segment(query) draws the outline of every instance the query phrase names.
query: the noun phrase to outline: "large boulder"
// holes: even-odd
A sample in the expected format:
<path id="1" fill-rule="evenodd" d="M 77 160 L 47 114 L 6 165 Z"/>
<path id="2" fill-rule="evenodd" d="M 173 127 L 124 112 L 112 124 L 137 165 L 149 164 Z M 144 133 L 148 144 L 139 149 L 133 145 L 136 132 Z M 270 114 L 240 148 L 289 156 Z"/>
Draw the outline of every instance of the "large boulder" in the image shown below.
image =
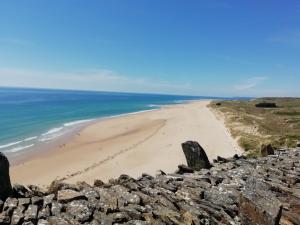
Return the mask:
<path id="1" fill-rule="evenodd" d="M 192 141 L 188 141 L 184 143 L 182 143 L 182 148 L 186 158 L 188 166 L 193 169 L 195 170 L 208 169 L 212 166 L 211 165 L 205 152 L 198 142 Z"/>
<path id="2" fill-rule="evenodd" d="M 261 156 L 265 157 L 269 155 L 274 155 L 274 149 L 272 145 L 270 144 L 266 145 L 262 145 L 261 148 Z"/>
<path id="3" fill-rule="evenodd" d="M 12 194 L 12 188 L 9 173 L 9 162 L 7 158 L 4 154 L 0 152 L 0 199 L 4 200 Z"/>

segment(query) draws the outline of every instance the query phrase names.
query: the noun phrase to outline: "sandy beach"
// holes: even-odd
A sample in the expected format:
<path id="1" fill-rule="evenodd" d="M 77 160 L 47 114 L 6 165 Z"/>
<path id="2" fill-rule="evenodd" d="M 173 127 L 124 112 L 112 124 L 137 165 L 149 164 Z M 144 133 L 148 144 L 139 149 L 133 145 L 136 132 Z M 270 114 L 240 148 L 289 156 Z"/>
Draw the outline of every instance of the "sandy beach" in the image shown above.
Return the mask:
<path id="1" fill-rule="evenodd" d="M 198 101 L 185 104 L 166 106 L 161 109 L 108 119 L 91 124 L 83 129 L 62 146 L 41 154 L 33 155 L 30 159 L 20 164 L 11 167 L 11 178 L 13 183 L 30 184 L 35 184 L 41 186 L 45 186 L 55 179 L 64 179 L 65 182 L 74 183 L 78 181 L 85 181 L 92 184 L 95 179 L 99 179 L 106 181 L 111 178 L 115 178 L 122 174 L 127 174 L 134 177 L 139 177 L 142 173 L 155 174 L 160 169 L 166 172 L 174 172 L 179 164 L 187 164 L 181 148 L 181 143 L 190 140 L 198 141 L 206 151 L 210 160 L 214 159 L 219 155 L 225 157 L 233 156 L 236 153 L 242 153 L 237 144 L 227 131 L 222 120 L 218 119 L 208 107 L 209 101 Z"/>

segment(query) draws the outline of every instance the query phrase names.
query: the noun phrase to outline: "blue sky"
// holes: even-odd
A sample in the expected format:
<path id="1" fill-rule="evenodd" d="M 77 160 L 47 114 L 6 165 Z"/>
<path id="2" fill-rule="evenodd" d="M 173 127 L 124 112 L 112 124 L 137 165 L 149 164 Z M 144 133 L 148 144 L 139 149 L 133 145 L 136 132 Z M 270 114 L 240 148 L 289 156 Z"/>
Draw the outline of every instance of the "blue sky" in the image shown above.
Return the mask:
<path id="1" fill-rule="evenodd" d="M 224 96 L 300 96 L 300 0 L 250 0 L 185 0 L 58 0 L 44 1 L 36 0 L 18 1 L 2 0 L 0 4 L 0 86 L 14 86 L 136 92 L 165 93 Z"/>

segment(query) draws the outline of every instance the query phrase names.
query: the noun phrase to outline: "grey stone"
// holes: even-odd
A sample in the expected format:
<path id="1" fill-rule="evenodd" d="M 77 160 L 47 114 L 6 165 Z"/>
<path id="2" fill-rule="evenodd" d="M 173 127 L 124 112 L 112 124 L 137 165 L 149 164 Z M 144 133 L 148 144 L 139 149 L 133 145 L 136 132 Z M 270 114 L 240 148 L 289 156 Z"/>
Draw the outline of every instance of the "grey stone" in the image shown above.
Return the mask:
<path id="1" fill-rule="evenodd" d="M 45 219 L 49 217 L 50 217 L 51 213 L 50 208 L 49 206 L 45 206 L 47 207 L 42 209 L 38 212 L 38 219 Z"/>
<path id="2" fill-rule="evenodd" d="M 62 210 L 63 206 L 62 204 L 55 201 L 56 202 L 52 202 L 51 207 L 51 214 L 54 216 L 59 216 Z"/>
<path id="3" fill-rule="evenodd" d="M 208 169 L 212 166 L 211 165 L 206 154 L 204 150 L 199 144 L 199 143 L 192 141 L 188 141 L 182 144 L 182 148 L 186 158 L 188 166 L 193 169 L 195 170 Z"/>
<path id="4" fill-rule="evenodd" d="M 267 184 L 254 178 L 248 178 L 244 191 L 241 192 L 240 197 L 240 201 L 239 205 L 240 209 L 240 213 L 242 224 L 257 225 L 278 225 L 281 217 L 282 211 L 282 205 L 280 201 L 271 193 L 266 191 L 269 189 Z"/>
<path id="5" fill-rule="evenodd" d="M 12 222 L 11 221 L 10 215 L 7 214 L 7 212 L 2 212 L 0 215 L 0 224 L 3 225 L 8 225 Z"/>
<path id="6" fill-rule="evenodd" d="M 24 216 L 25 214 L 24 220 L 26 221 L 30 221 L 35 222 L 37 220 L 38 208 L 36 205 L 29 205 L 27 211 L 26 209 Z"/>
<path id="7" fill-rule="evenodd" d="M 274 155 L 274 149 L 271 144 L 267 144 L 269 145 L 262 145 L 261 148 L 261 154 L 264 158 L 265 157 L 269 155 Z"/>
<path id="8" fill-rule="evenodd" d="M 81 193 L 73 190 L 67 189 L 69 190 L 64 190 L 58 191 L 57 198 L 58 202 L 62 203 L 66 203 L 76 200 L 83 200 L 81 199 L 86 200 L 87 198 Z"/>
<path id="9" fill-rule="evenodd" d="M 51 225 L 51 223 L 46 220 L 42 219 L 39 219 L 37 225 Z"/>
<path id="10" fill-rule="evenodd" d="M 31 198 L 31 203 L 34 205 L 42 206 L 43 204 L 43 198 L 38 196 L 35 196 Z"/>
<path id="11" fill-rule="evenodd" d="M 11 219 L 11 225 L 19 225 L 23 223 L 24 217 L 24 213 L 25 207 L 23 205 L 19 205 L 14 211 L 12 216 Z"/>
<path id="12" fill-rule="evenodd" d="M 55 195 L 53 194 L 49 194 L 51 195 L 48 195 L 43 198 L 43 207 L 50 206 L 51 206 L 52 203 L 55 197 Z"/>
<path id="13" fill-rule="evenodd" d="M 89 208 L 88 203 L 87 201 L 83 200 L 76 200 L 67 204 L 66 208 L 66 212 L 79 222 L 82 223 L 87 221 L 90 220 L 93 213 L 92 209 Z"/>
<path id="14" fill-rule="evenodd" d="M 11 209 L 15 209 L 18 205 L 18 199 L 9 197 L 10 198 L 7 198 L 4 204 L 3 209 L 5 211 L 9 209 L 9 208 Z"/>
<path id="15" fill-rule="evenodd" d="M 9 162 L 6 156 L 1 152 L 0 153 L 0 199 L 4 200 L 12 194 L 12 188 L 9 173 Z"/>
<path id="16" fill-rule="evenodd" d="M 25 207 L 26 207 L 31 203 L 31 199 L 29 198 L 19 198 L 18 201 L 19 201 L 19 205 L 21 205 Z"/>
<path id="17" fill-rule="evenodd" d="M 182 174 L 189 173 L 193 173 L 194 171 L 195 170 L 185 165 L 178 165 L 178 171 L 175 173 Z"/>

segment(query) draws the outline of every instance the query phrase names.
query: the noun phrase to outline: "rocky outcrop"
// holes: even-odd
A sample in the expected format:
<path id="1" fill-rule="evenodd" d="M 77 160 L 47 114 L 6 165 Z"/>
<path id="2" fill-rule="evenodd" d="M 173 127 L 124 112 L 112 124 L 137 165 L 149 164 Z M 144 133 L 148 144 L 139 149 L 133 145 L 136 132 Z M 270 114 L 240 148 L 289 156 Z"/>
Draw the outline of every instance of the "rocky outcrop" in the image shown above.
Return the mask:
<path id="1" fill-rule="evenodd" d="M 213 163 L 209 169 L 194 170 L 188 166 L 180 165 L 177 172 L 170 174 L 160 173 L 154 177 L 145 173 L 137 179 L 122 174 L 118 179 L 111 179 L 107 184 L 98 180 L 91 186 L 85 183 L 74 185 L 62 183 L 58 181 L 52 183 L 48 190 L 43 190 L 33 185 L 26 187 L 19 185 L 15 186 L 12 195 L 0 203 L 0 224 L 37 224 L 42 225 L 63 224 L 103 224 L 108 225 L 112 224 L 141 225 L 218 225 L 222 224 L 239 225 L 273 225 L 277 224 L 286 225 L 300 224 L 300 149 L 275 150 L 274 154 L 261 158 L 253 159 L 237 156 L 225 159 L 220 157 Z"/>
<path id="2" fill-rule="evenodd" d="M 271 144 L 265 145 L 263 144 L 261 147 L 261 156 L 264 157 L 268 156 L 269 155 L 274 155 L 274 149 L 272 145 Z"/>
<path id="3" fill-rule="evenodd" d="M 204 150 L 200 145 L 198 142 L 190 141 L 188 141 L 182 144 L 182 148 L 186 158 L 188 166 L 194 170 L 196 170 L 198 171 L 202 169 L 209 169 L 211 166 L 208 158 Z"/>
<path id="4" fill-rule="evenodd" d="M 5 155 L 3 155 L 0 151 L 0 199 L 6 199 L 12 192 L 12 188 L 9 173 L 9 162 Z"/>

